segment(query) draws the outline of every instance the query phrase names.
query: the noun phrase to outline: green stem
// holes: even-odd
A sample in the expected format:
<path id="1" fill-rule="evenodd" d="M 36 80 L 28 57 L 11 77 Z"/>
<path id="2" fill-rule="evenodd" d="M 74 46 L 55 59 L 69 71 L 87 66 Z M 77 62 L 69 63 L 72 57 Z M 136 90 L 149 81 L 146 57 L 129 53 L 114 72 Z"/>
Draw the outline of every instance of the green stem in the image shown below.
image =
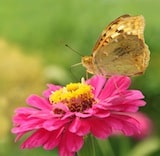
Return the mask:
<path id="1" fill-rule="evenodd" d="M 88 156 L 86 155 L 90 156 L 88 155 L 95 156 L 96 156 L 96 153 L 95 140 L 92 135 L 88 135 L 86 139 L 85 138 L 85 143 L 82 149 L 80 149 L 82 150 L 78 152 L 77 155 L 78 156 Z"/>
<path id="2" fill-rule="evenodd" d="M 94 136 L 89 135 L 90 139 L 89 137 L 91 143 L 92 149 L 91 147 L 92 151 L 92 156 L 96 156 L 96 151 L 95 142 L 95 138 L 92 137 Z"/>
<path id="3" fill-rule="evenodd" d="M 105 139 L 107 140 L 97 140 L 97 142 L 100 148 L 101 153 L 104 155 L 115 156 L 115 154 L 112 147 L 110 142 L 109 139 Z"/>

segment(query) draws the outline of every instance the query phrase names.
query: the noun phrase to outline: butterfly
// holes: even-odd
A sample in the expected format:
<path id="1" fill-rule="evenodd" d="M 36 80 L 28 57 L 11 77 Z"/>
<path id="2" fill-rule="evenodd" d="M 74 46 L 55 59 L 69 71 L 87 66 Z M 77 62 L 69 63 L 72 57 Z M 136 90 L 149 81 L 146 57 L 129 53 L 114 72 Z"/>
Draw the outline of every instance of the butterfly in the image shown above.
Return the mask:
<path id="1" fill-rule="evenodd" d="M 132 76 L 139 75 L 143 74 L 148 65 L 150 57 L 150 52 L 147 45 L 145 44 L 144 35 L 144 30 L 145 24 L 144 17 L 141 15 L 137 16 L 123 15 L 111 22 L 104 30 L 97 41 L 93 49 L 92 55 L 90 56 L 86 56 L 82 57 L 82 65 L 86 68 L 87 72 L 93 74 L 98 75 L 102 75 L 108 77 L 112 76 L 113 75 L 119 75 Z"/>

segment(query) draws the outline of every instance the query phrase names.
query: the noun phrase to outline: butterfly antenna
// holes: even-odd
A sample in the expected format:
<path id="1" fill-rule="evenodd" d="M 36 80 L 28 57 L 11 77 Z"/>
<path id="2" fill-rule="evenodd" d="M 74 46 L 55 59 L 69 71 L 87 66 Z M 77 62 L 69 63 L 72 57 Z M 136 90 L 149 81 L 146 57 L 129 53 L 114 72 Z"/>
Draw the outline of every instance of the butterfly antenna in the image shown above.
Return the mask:
<path id="1" fill-rule="evenodd" d="M 82 57 L 83 57 L 82 54 L 77 51 L 71 47 L 67 44 L 65 44 L 66 47 L 70 49 L 77 54 Z"/>
<path id="2" fill-rule="evenodd" d="M 76 76 L 74 72 L 73 73 L 73 68 L 78 67 L 76 66 L 82 65 L 81 61 L 80 63 L 77 63 L 71 66 L 70 68 L 70 72 L 71 72 L 74 79 L 77 80 L 78 76 L 77 78 L 77 74 Z M 71 47 L 67 44 L 64 45 L 75 53 L 82 57 L 83 57 L 83 55 Z"/>
<path id="3" fill-rule="evenodd" d="M 71 66 L 73 68 L 78 66 L 82 64 L 81 62 L 79 63 L 77 63 Z"/>

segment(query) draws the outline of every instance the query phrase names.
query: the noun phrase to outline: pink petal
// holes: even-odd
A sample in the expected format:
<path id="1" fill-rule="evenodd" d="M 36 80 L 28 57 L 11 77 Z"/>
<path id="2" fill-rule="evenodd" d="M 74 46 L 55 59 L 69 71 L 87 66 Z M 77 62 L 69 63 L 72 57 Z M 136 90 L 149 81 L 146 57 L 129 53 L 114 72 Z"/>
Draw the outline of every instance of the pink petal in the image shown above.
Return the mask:
<path id="1" fill-rule="evenodd" d="M 22 107 L 22 108 L 15 109 L 17 110 L 15 111 L 16 115 L 13 117 L 13 121 L 15 126 L 20 123 L 23 122 L 25 122 L 28 117 L 28 115 L 32 114 L 33 112 L 33 114 L 37 112 L 37 110 L 33 108 Z"/>
<path id="2" fill-rule="evenodd" d="M 113 111 L 129 112 L 134 112 L 138 111 L 138 110 L 140 106 L 144 106 L 146 104 L 144 100 L 134 99 L 126 98 L 122 96 L 123 97 L 119 96 L 116 96 L 118 97 L 113 97 L 104 101 L 101 101 L 100 104 L 101 105 L 108 110 Z"/>
<path id="3" fill-rule="evenodd" d="M 138 90 L 129 90 L 125 92 L 125 99 L 130 100 L 143 99 L 144 97 L 144 95 Z"/>
<path id="4" fill-rule="evenodd" d="M 95 76 L 90 79 L 86 81 L 89 85 L 92 85 L 94 89 L 93 92 L 96 98 L 98 96 L 101 91 L 101 90 L 103 87 L 105 83 L 106 79 L 105 77 L 99 76 Z"/>
<path id="5" fill-rule="evenodd" d="M 113 77 L 109 78 L 101 92 L 101 93 L 98 98 L 102 100 L 103 99 L 107 99 L 105 98 L 110 97 L 114 95 L 119 94 L 123 91 L 125 91 L 129 87 L 131 82 L 130 81 L 129 77 L 121 76 L 111 76 Z"/>
<path id="6" fill-rule="evenodd" d="M 50 132 L 50 136 L 48 140 L 46 142 L 43 147 L 44 147 L 44 149 L 48 150 L 52 150 L 53 149 L 57 146 L 59 145 L 62 134 L 63 134 L 64 128 L 61 128 L 61 129 L 54 131 Z"/>
<path id="7" fill-rule="evenodd" d="M 140 113 L 136 112 L 138 113 L 128 113 L 128 115 L 136 119 L 140 124 L 141 133 L 133 135 L 136 137 L 136 138 L 141 139 L 151 134 L 152 128 L 152 123 L 150 119 L 144 114 Z"/>
<path id="8" fill-rule="evenodd" d="M 21 133 L 26 131 L 30 131 L 30 130 L 42 128 L 42 124 L 44 121 L 45 120 L 37 119 L 31 119 L 33 120 L 29 120 L 25 122 L 20 123 L 20 125 L 12 129 L 12 132 L 15 133 Z"/>
<path id="9" fill-rule="evenodd" d="M 41 110 L 47 109 L 51 110 L 52 108 L 52 106 L 49 102 L 49 101 L 36 95 L 31 95 L 31 96 L 27 98 L 27 103 L 32 106 L 40 109 Z"/>
<path id="10" fill-rule="evenodd" d="M 90 118 L 91 132 L 92 134 L 98 138 L 103 139 L 107 138 L 108 136 L 112 134 L 112 127 L 108 126 L 105 120 L 105 119 L 92 118 L 91 120 Z"/>
<path id="11" fill-rule="evenodd" d="M 51 94 L 53 92 L 61 88 L 62 87 L 58 85 L 48 84 L 47 87 L 48 85 L 48 89 L 43 92 L 43 96 L 47 97 L 48 98 Z"/>
<path id="12" fill-rule="evenodd" d="M 28 132 L 26 130 L 25 132 L 19 133 L 18 133 L 16 138 L 15 141 L 16 142 L 20 139 L 22 139 L 20 138 Z M 12 131 L 12 133 L 13 133 L 13 132 Z"/>
<path id="13" fill-rule="evenodd" d="M 69 127 L 69 131 L 73 133 L 75 133 L 80 136 L 83 136 L 87 134 L 88 132 L 89 134 L 90 127 L 87 121 L 85 120 L 87 119 L 81 119 L 77 117 L 76 117 L 70 125 Z"/>
<path id="14" fill-rule="evenodd" d="M 81 149 L 83 145 L 84 141 L 82 136 L 79 136 L 73 133 L 66 133 L 67 137 L 66 138 L 67 140 L 66 141 L 67 145 L 66 143 L 68 149 L 70 150 L 68 151 L 72 151 L 75 152 Z"/>
<path id="15" fill-rule="evenodd" d="M 52 118 L 52 119 L 44 121 L 43 126 L 42 127 L 47 130 L 50 131 L 52 131 L 60 128 L 61 127 L 62 127 L 66 124 L 70 122 L 70 119 L 69 118 L 64 120 L 62 120 L 59 118 Z"/>
<path id="16" fill-rule="evenodd" d="M 29 138 L 25 140 L 21 146 L 22 150 L 24 148 L 30 148 L 28 149 L 38 147 L 44 145 L 42 144 L 46 144 L 44 143 L 49 139 L 50 135 L 51 134 L 46 131 L 47 130 L 42 129 L 40 129 L 38 130 L 32 134 Z"/>
<path id="17" fill-rule="evenodd" d="M 79 136 L 75 135 L 77 134 L 71 133 L 68 131 L 66 131 L 62 137 L 61 142 L 60 140 L 59 151 L 60 156 L 66 156 L 64 155 L 68 156 L 68 155 L 70 156 L 74 156 L 74 153 L 82 148 L 84 141 L 83 142 L 83 137 Z"/>
<path id="18" fill-rule="evenodd" d="M 68 107 L 62 103 L 58 103 L 52 106 L 54 107 L 52 108 L 54 112 L 55 109 L 59 109 L 65 111 L 63 112 L 67 112 L 70 111 Z"/>
<path id="19" fill-rule="evenodd" d="M 136 119 L 136 118 L 130 116 L 126 113 L 112 113 L 112 115 L 110 117 L 106 119 L 109 126 L 110 124 L 111 128 L 112 126 L 113 134 L 116 133 L 120 132 L 127 136 L 132 136 L 140 133 L 141 129 L 140 128 L 140 124 Z"/>
<path id="20" fill-rule="evenodd" d="M 109 116 L 110 114 L 110 112 L 107 107 L 103 107 L 103 105 L 97 104 L 98 105 L 94 105 L 92 108 L 92 112 L 93 116 L 97 116 L 99 118 L 105 118 Z"/>

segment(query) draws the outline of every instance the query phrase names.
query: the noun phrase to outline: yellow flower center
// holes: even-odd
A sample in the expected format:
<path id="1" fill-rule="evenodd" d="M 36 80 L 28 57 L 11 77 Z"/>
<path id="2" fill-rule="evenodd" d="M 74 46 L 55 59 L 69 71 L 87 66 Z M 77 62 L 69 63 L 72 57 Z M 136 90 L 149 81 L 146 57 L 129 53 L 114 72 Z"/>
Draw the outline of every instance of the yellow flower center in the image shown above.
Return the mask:
<path id="1" fill-rule="evenodd" d="M 62 103 L 66 105 L 67 105 L 70 110 L 70 111 L 75 112 L 82 112 L 87 109 L 91 107 L 94 102 L 95 104 L 94 96 L 92 92 L 92 86 L 89 85 L 82 82 L 83 83 L 71 83 L 60 89 L 54 92 L 50 95 L 49 99 L 52 104 Z M 56 113 L 63 113 L 59 110 L 57 110 Z"/>

